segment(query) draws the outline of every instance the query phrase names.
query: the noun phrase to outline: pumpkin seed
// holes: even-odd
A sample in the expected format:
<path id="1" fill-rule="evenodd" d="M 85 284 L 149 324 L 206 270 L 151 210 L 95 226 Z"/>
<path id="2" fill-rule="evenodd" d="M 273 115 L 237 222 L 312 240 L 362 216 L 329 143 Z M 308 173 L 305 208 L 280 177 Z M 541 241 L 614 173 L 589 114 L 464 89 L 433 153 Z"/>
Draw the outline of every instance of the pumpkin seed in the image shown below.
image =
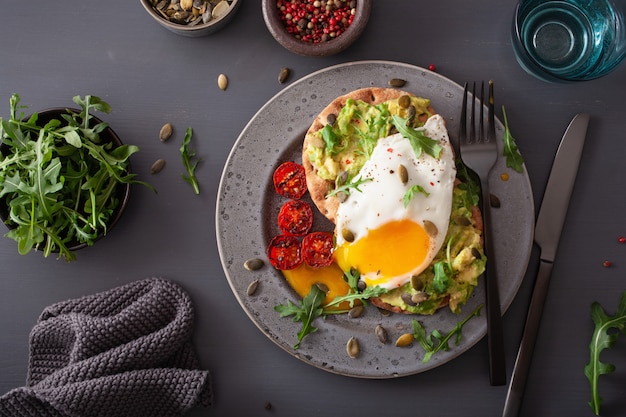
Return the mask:
<path id="1" fill-rule="evenodd" d="M 398 88 L 402 87 L 406 84 L 406 80 L 401 79 L 397 78 L 393 78 L 388 81 L 389 86 L 394 88 Z"/>
<path id="2" fill-rule="evenodd" d="M 424 222 L 424 229 L 427 233 L 428 235 L 432 237 L 437 236 L 438 232 L 438 228 L 437 227 L 433 222 L 426 220 Z"/>
<path id="3" fill-rule="evenodd" d="M 359 305 L 355 306 L 348 311 L 348 317 L 351 318 L 357 318 L 361 316 L 364 310 L 364 308 L 362 305 Z"/>
<path id="4" fill-rule="evenodd" d="M 316 282 L 315 284 L 319 290 L 323 292 L 324 293 L 328 293 L 329 291 L 329 290 L 328 286 L 321 282 Z"/>
<path id="5" fill-rule="evenodd" d="M 499 198 L 493 194 L 490 194 L 489 199 L 490 197 L 490 206 L 494 208 L 499 208 L 501 207 L 501 203 Z"/>
<path id="6" fill-rule="evenodd" d="M 418 304 L 412 300 L 412 295 L 408 293 L 402 293 L 401 296 L 402 301 L 409 306 L 415 306 Z"/>
<path id="7" fill-rule="evenodd" d="M 225 74 L 219 74 L 218 79 L 218 87 L 222 90 L 226 90 L 226 89 L 228 85 L 228 80 Z"/>
<path id="8" fill-rule="evenodd" d="M 405 184 L 408 182 L 408 172 L 406 167 L 402 164 L 400 164 L 398 168 L 398 174 L 402 183 Z"/>
<path id="9" fill-rule="evenodd" d="M 378 324 L 375 329 L 375 334 L 379 341 L 383 344 L 389 343 L 388 342 L 388 334 L 386 330 L 382 325 Z"/>
<path id="10" fill-rule="evenodd" d="M 414 303 L 418 304 L 422 302 L 427 301 L 429 298 L 430 297 L 428 293 L 420 291 L 416 293 L 411 297 L 411 298 Z"/>
<path id="11" fill-rule="evenodd" d="M 254 295 L 258 287 L 259 281 L 260 280 L 256 279 L 249 284 L 246 291 L 248 296 L 250 296 Z"/>
<path id="12" fill-rule="evenodd" d="M 380 308 L 378 308 L 379 312 L 383 317 L 387 317 L 391 315 L 391 312 L 388 310 Z"/>
<path id="13" fill-rule="evenodd" d="M 160 130 L 159 134 L 159 138 L 161 142 L 164 142 L 168 140 L 171 136 L 173 131 L 173 127 L 170 123 L 166 123 Z"/>
<path id="14" fill-rule="evenodd" d="M 254 271 L 258 270 L 264 266 L 264 262 L 262 259 L 256 258 L 251 258 L 244 262 L 244 268 L 250 271 Z"/>
<path id="15" fill-rule="evenodd" d="M 343 239 L 347 242 L 353 242 L 355 238 L 354 235 L 349 229 L 345 228 L 343 229 L 342 230 L 342 235 Z"/>
<path id="16" fill-rule="evenodd" d="M 155 174 L 160 172 L 164 167 L 166 163 L 167 162 L 163 159 L 157 159 L 152 165 L 150 170 L 151 174 Z"/>
<path id="17" fill-rule="evenodd" d="M 360 349 L 358 341 L 355 337 L 351 337 L 348 341 L 346 345 L 346 349 L 347 353 L 351 358 L 357 358 L 360 352 Z"/>
<path id="18" fill-rule="evenodd" d="M 180 6 L 183 10 L 188 11 L 192 8 L 193 4 L 193 0 L 180 0 Z"/>
<path id="19" fill-rule="evenodd" d="M 410 105 L 407 110 L 407 125 L 409 125 L 413 124 L 414 121 L 416 116 L 416 109 L 414 105 Z"/>
<path id="20" fill-rule="evenodd" d="M 290 74 L 290 69 L 285 67 L 280 70 L 278 77 L 278 81 L 281 85 L 282 84 L 286 81 Z"/>
<path id="21" fill-rule="evenodd" d="M 411 103 L 411 100 L 409 96 L 407 95 L 402 95 L 398 100 L 398 104 L 401 108 L 405 109 L 409 107 Z"/>
<path id="22" fill-rule="evenodd" d="M 348 172 L 346 171 L 342 171 L 336 178 L 335 183 L 336 188 L 345 184 L 348 178 Z"/>
<path id="23" fill-rule="evenodd" d="M 423 282 L 418 275 L 412 275 L 411 278 L 411 285 L 414 290 L 419 291 L 423 288 L 424 284 Z"/>
<path id="24" fill-rule="evenodd" d="M 400 336 L 399 336 L 395 343 L 395 346 L 400 347 L 405 347 L 409 345 L 413 342 L 414 338 L 413 334 L 411 333 L 406 333 Z"/>

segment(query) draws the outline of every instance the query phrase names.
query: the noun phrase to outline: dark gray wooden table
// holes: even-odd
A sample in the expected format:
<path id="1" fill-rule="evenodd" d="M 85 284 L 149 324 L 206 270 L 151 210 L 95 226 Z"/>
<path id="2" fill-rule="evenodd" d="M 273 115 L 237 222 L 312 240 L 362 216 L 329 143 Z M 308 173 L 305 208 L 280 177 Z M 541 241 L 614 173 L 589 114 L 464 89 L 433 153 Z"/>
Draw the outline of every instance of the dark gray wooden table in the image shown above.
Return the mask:
<path id="1" fill-rule="evenodd" d="M 0 114 L 7 118 L 9 97 L 16 91 L 33 110 L 70 105 L 73 95 L 97 94 L 114 107 L 106 119 L 124 141 L 140 146 L 141 151 L 132 158 L 134 170 L 158 188 L 158 195 L 136 186 L 126 215 L 107 238 L 78 253 L 78 261 L 70 264 L 34 253 L 20 257 L 12 240 L 0 238 L 0 395 L 25 383 L 28 355 L 28 335 L 42 309 L 55 302 L 96 292 L 149 276 L 161 276 L 178 282 L 191 294 L 198 313 L 194 338 L 202 364 L 212 372 L 217 398 L 212 410 L 196 410 L 190 415 L 241 416 L 268 415 L 295 416 L 355 415 L 500 416 L 507 389 L 488 384 L 487 347 L 484 339 L 453 362 L 422 374 L 391 380 L 366 380 L 343 377 L 308 366 L 279 349 L 253 325 L 234 298 L 221 267 L 215 239 L 215 202 L 221 171 L 233 143 L 249 120 L 265 102 L 282 89 L 276 80 L 281 67 L 292 68 L 290 82 L 329 65 L 359 60 L 390 60 L 426 67 L 433 63 L 439 73 L 461 84 L 466 80 L 495 79 L 498 103 L 506 106 L 509 122 L 526 162 L 537 207 L 541 201 L 551 164 L 562 133 L 575 113 L 588 112 L 591 116 L 588 138 L 556 262 L 521 416 L 589 416 L 589 386 L 583 372 L 593 327 L 589 304 L 599 300 L 611 315 L 626 284 L 626 244 L 618 244 L 618 237 L 626 234 L 626 89 L 626 63 L 602 79 L 576 84 L 548 84 L 523 73 L 512 54 L 509 32 L 515 2 L 490 0 L 481 2 L 392 0 L 375 0 L 369 25 L 361 39 L 344 53 L 324 59 L 297 56 L 280 47 L 265 28 L 259 0 L 245 0 L 233 24 L 212 36 L 194 39 L 174 35 L 154 23 L 137 1 L 112 0 L 83 2 L 10 1 L 3 4 L 0 46 Z M 604 416 L 626 416 L 626 336 L 602 356 L 617 366 L 617 372 L 600 380 Z M 149 176 L 150 164 L 159 157 L 178 162 L 178 147 L 186 126 L 194 127 L 195 146 L 203 162 L 198 170 L 201 192 L 197 197 L 180 178 L 179 166 L 172 162 L 159 176 Z M 519 293 L 504 317 L 509 376 L 518 346 L 538 262 L 535 249 Z M 158 130 L 167 121 L 175 125 L 177 142 L 165 145 L 158 141 Z M 231 83 L 225 92 L 216 88 L 219 73 L 227 74 Z M 613 262 L 610 268 L 602 267 L 605 260 Z"/>

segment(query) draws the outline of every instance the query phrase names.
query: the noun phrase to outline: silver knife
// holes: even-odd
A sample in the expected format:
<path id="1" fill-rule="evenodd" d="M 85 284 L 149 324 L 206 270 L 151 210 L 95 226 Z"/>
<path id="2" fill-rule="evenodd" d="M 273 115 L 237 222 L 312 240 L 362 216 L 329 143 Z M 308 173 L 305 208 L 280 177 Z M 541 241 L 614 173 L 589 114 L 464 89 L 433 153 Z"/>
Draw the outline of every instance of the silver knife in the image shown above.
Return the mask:
<path id="1" fill-rule="evenodd" d="M 584 145 L 589 119 L 589 114 L 578 114 L 571 121 L 562 139 L 556 154 L 536 223 L 534 240 L 541 250 L 539 267 L 533 291 L 521 342 L 512 375 L 503 411 L 503 417 L 517 417 L 522 400 L 543 309 L 547 293 L 552 270 L 561 234 Z"/>

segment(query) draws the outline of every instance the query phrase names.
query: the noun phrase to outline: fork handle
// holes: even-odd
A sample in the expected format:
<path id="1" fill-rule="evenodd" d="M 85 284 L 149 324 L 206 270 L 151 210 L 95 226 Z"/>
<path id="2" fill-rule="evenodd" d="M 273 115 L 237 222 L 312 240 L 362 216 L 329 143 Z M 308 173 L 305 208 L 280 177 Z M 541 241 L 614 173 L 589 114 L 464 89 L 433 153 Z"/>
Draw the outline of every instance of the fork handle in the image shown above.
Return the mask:
<path id="1" fill-rule="evenodd" d="M 485 279 L 486 279 L 486 300 L 488 344 L 489 354 L 489 372 L 490 384 L 493 386 L 500 386 L 506 384 L 506 368 L 504 346 L 504 341 L 501 310 L 496 268 L 491 225 L 491 214 L 489 184 L 487 180 L 481 180 L 483 215 L 483 226 L 484 246 L 487 258 L 487 263 Z"/>

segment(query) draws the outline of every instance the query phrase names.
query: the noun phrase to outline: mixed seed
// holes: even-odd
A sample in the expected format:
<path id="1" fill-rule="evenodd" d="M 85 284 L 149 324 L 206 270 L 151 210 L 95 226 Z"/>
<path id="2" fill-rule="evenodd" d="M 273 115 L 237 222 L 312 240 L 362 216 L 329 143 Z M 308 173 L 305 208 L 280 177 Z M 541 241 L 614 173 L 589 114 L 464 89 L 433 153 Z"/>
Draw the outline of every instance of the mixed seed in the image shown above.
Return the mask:
<path id="1" fill-rule="evenodd" d="M 153 9 L 161 16 L 165 19 L 173 23 L 190 26 L 195 26 L 201 24 L 206 24 L 227 14 L 231 6 L 232 0 L 150 0 Z"/>

